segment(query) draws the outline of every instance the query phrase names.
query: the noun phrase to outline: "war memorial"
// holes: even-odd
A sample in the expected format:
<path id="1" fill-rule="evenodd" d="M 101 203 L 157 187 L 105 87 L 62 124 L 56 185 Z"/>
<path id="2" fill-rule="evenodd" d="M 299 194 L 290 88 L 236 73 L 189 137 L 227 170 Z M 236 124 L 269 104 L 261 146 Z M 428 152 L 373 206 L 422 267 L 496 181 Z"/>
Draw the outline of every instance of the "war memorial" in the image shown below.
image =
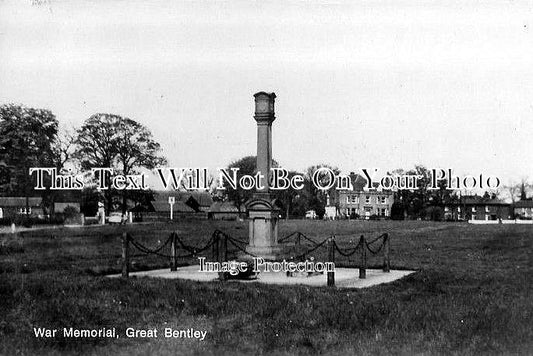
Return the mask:
<path id="1" fill-rule="evenodd" d="M 525 1 L 291 1 L 101 1 L 0 0 L 0 356 L 191 355 L 413 355 L 520 356 L 533 354 L 533 192 L 531 155 L 533 123 L 533 7 Z"/>
<path id="2" fill-rule="evenodd" d="M 132 235 L 125 233 L 122 239 L 122 277 L 130 277 L 131 249 L 149 254 L 153 253 L 164 258 L 163 250 L 168 249 L 169 253 L 165 256 L 170 259 L 170 269 L 136 272 L 131 275 L 165 278 L 180 278 L 205 281 L 233 279 L 237 280 L 279 284 L 305 284 L 313 286 L 334 286 L 337 274 L 337 286 L 348 288 L 359 288 L 393 281 L 409 274 L 414 271 L 391 271 L 390 234 L 384 233 L 370 240 L 364 236 L 353 236 L 354 245 L 341 247 L 335 241 L 335 235 L 331 234 L 322 241 L 317 241 L 296 230 L 285 237 L 279 238 L 278 226 L 280 217 L 278 203 L 271 193 L 269 179 L 272 166 L 272 125 L 275 119 L 275 93 L 257 92 L 254 96 L 255 109 L 254 118 L 257 124 L 257 175 L 259 184 L 251 199 L 245 203 L 248 214 L 248 240 L 239 240 L 220 230 L 214 231 L 211 239 L 203 246 L 187 246 L 181 239 L 178 232 L 171 233 L 166 242 L 153 249 L 138 243 Z M 382 256 L 382 270 L 368 270 L 367 258 L 370 254 Z M 198 258 L 198 264 L 178 268 L 180 253 Z M 315 260 L 315 254 L 322 249 L 327 252 L 323 261 Z M 344 258 L 344 268 L 336 267 L 334 262 Z M 350 263 L 350 258 L 359 262 L 347 267 L 346 262 Z M 209 250 L 211 254 L 201 255 Z"/>

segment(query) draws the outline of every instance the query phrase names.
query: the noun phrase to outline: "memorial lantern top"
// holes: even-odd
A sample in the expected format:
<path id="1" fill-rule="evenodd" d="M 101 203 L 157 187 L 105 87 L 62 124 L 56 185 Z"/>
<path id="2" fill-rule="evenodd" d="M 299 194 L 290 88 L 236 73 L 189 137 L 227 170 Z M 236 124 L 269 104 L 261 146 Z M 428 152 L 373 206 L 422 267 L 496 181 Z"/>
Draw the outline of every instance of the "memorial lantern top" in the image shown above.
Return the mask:
<path id="1" fill-rule="evenodd" d="M 271 122 L 275 120 L 274 112 L 275 114 L 274 105 L 276 96 L 275 93 L 257 92 L 259 93 L 254 94 L 255 102 L 255 115 L 254 117 L 256 121 L 266 121 Z"/>

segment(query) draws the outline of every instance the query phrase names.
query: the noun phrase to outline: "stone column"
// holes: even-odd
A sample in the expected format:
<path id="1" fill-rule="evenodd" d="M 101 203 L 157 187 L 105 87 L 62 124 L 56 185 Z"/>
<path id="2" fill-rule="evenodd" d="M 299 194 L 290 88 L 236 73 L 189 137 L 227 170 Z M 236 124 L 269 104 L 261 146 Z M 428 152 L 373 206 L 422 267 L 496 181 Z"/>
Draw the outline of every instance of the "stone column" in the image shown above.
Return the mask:
<path id="1" fill-rule="evenodd" d="M 275 119 L 274 108 L 274 103 L 276 96 L 274 93 L 259 92 L 254 95 L 255 101 L 255 113 L 254 118 L 257 123 L 257 170 L 264 176 L 262 189 L 258 189 L 251 200 L 246 204 L 249 215 L 249 244 L 246 248 L 246 251 L 254 255 L 262 257 L 266 259 L 277 259 L 281 252 L 281 247 L 277 244 L 278 234 L 278 223 L 279 209 L 275 206 L 275 201 L 272 197 L 269 190 L 269 176 L 272 163 L 272 123 Z"/>
<path id="2" fill-rule="evenodd" d="M 254 95 L 255 99 L 255 113 L 254 118 L 257 123 L 257 170 L 265 176 L 263 189 L 257 190 L 260 192 L 269 192 L 269 184 L 268 177 L 272 162 L 272 123 L 275 119 L 274 108 L 274 103 L 276 96 L 274 93 L 269 94 L 264 92 L 260 92 Z"/>

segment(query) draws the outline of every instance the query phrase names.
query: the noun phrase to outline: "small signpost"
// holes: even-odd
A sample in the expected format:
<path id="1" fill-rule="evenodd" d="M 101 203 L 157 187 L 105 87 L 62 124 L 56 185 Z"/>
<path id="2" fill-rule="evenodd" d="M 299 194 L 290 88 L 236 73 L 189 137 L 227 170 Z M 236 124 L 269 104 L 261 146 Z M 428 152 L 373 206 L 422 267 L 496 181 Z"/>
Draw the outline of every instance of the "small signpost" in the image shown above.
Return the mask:
<path id="1" fill-rule="evenodd" d="M 173 206 L 175 202 L 175 197 L 171 196 L 169 196 L 168 201 L 168 202 L 170 205 L 170 220 L 173 220 Z"/>

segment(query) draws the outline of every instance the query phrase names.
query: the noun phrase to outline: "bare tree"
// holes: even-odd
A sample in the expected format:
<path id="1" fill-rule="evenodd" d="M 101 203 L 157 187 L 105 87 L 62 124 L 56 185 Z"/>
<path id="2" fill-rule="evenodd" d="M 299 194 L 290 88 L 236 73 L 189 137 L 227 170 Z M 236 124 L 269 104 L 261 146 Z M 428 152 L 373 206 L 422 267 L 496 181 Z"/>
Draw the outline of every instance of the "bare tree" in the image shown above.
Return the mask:
<path id="1" fill-rule="evenodd" d="M 527 199 L 527 193 L 531 186 L 528 182 L 526 177 L 522 177 L 520 181 L 521 182 L 511 181 L 506 185 L 504 187 L 507 191 L 513 204 L 519 200 L 523 200 Z"/>
<path id="2" fill-rule="evenodd" d="M 55 167 L 58 171 L 62 170 L 67 162 L 72 161 L 75 147 L 75 141 L 76 137 L 74 128 L 60 128 L 59 132 L 54 141 L 51 148 L 52 152 L 52 159 Z"/>

